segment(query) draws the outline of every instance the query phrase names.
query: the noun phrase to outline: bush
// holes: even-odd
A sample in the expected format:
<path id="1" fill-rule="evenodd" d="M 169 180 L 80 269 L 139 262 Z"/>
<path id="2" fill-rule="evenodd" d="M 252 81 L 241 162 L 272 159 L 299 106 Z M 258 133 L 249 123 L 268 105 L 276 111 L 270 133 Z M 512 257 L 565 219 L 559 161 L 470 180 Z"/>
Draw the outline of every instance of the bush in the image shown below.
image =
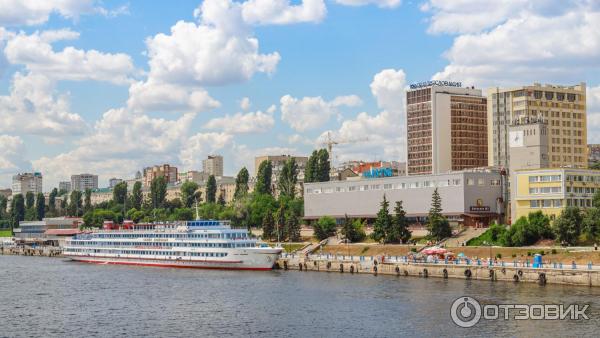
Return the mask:
<path id="1" fill-rule="evenodd" d="M 531 251 L 527 251 L 527 256 L 530 257 L 532 256 L 532 252 Z"/>
<path id="2" fill-rule="evenodd" d="M 317 239 L 323 240 L 336 234 L 336 222 L 333 218 L 328 216 L 324 216 L 319 219 L 313 227 L 314 229 L 314 234 Z"/>
<path id="3" fill-rule="evenodd" d="M 501 253 L 497 253 L 496 256 L 497 259 L 501 259 L 502 258 L 502 254 Z"/>
<path id="4" fill-rule="evenodd" d="M 411 252 L 415 252 L 416 254 L 417 250 L 416 248 L 411 248 L 410 250 Z"/>
<path id="5" fill-rule="evenodd" d="M 512 254 L 511 256 L 512 258 L 516 258 L 516 254 Z"/>
<path id="6" fill-rule="evenodd" d="M 557 254 L 557 250 L 556 249 L 552 249 L 551 252 L 553 254 Z"/>
<path id="7" fill-rule="evenodd" d="M 538 253 L 540 253 L 540 255 L 544 256 L 545 255 L 545 251 L 543 250 L 542 250 Z"/>

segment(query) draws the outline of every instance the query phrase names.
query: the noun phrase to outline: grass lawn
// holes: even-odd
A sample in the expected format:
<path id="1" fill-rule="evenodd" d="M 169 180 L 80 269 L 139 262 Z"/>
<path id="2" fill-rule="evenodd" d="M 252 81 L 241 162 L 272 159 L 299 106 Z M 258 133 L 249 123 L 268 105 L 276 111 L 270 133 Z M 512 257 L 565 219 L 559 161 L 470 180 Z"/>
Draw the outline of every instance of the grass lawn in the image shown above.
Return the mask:
<path id="1" fill-rule="evenodd" d="M 12 233 L 10 229 L 0 229 L 0 237 L 12 237 Z"/>

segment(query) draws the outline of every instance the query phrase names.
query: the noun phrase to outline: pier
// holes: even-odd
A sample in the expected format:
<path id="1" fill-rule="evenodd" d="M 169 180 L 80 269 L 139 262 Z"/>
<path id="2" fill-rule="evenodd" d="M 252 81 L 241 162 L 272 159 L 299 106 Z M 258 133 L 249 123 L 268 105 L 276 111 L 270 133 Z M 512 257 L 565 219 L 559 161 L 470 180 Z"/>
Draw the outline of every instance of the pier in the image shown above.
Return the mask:
<path id="1" fill-rule="evenodd" d="M 0 245 L 0 255 L 11 255 L 34 256 L 57 257 L 62 256 L 62 250 L 60 247 L 50 246 L 18 246 L 14 245 L 10 246 L 6 246 Z"/>
<path id="2" fill-rule="evenodd" d="M 353 274 L 388 275 L 401 277 L 438 278 L 453 278 L 458 279 L 536 283 L 541 285 L 554 284 L 589 286 L 600 287 L 600 267 L 590 264 L 584 265 L 552 263 L 534 267 L 529 265 L 522 265 L 516 262 L 499 262 L 462 260 L 456 261 L 441 260 L 432 262 L 422 262 L 410 259 L 404 256 L 389 257 L 322 255 L 284 255 L 278 260 L 277 265 L 280 269 L 289 270 Z"/>

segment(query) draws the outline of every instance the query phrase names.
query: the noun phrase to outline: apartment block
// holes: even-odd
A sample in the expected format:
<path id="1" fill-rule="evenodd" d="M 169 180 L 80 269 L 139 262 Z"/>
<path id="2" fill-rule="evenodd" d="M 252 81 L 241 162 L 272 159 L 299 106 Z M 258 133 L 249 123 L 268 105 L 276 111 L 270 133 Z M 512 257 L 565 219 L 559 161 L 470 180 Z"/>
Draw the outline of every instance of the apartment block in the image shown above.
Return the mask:
<path id="1" fill-rule="evenodd" d="M 28 192 L 32 192 L 35 194 L 43 192 L 43 175 L 39 172 L 35 172 L 31 173 L 22 173 L 12 176 L 12 195 L 21 194 L 25 194 Z"/>
<path id="2" fill-rule="evenodd" d="M 223 157 L 219 155 L 209 155 L 207 158 L 202 161 L 203 168 L 203 172 L 209 175 L 219 176 L 223 176 Z"/>
<path id="3" fill-rule="evenodd" d="M 437 80 L 430 85 L 414 87 L 406 92 L 407 112 L 407 175 L 428 175 L 479 167 L 487 166 L 487 120 L 486 116 L 487 100 L 479 89 L 469 88 L 464 88 L 457 84 L 453 86 L 443 85 L 436 85 Z"/>
<path id="4" fill-rule="evenodd" d="M 171 166 L 168 164 L 161 165 L 157 165 L 152 167 L 147 167 L 143 169 L 143 185 L 150 188 L 152 180 L 159 177 L 165 177 L 167 184 L 173 184 L 177 182 L 178 178 L 178 171 L 177 167 Z"/>
<path id="5" fill-rule="evenodd" d="M 71 177 L 71 190 L 76 191 L 84 191 L 87 189 L 98 189 L 98 175 L 91 174 L 87 174 L 83 173 L 85 174 L 73 175 Z"/>
<path id="6" fill-rule="evenodd" d="M 583 168 L 587 167 L 587 133 L 586 100 L 586 83 L 572 86 L 544 85 L 536 83 L 531 86 L 523 86 L 512 88 L 493 88 L 488 91 L 488 143 L 489 165 L 510 168 L 510 142 L 509 127 L 517 121 L 522 121 L 528 119 L 541 119 L 547 122 L 548 130 L 549 167 L 568 167 Z"/>

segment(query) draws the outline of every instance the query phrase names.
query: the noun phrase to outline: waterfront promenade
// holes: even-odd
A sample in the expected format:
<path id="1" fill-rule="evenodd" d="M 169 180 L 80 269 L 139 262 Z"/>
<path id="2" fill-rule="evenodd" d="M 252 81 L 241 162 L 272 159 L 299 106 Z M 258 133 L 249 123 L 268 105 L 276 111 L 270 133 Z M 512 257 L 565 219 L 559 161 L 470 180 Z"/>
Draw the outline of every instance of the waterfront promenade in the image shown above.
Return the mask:
<path id="1" fill-rule="evenodd" d="M 535 267 L 528 262 L 506 261 L 473 260 L 469 259 L 421 261 L 404 256 L 354 256 L 332 255 L 304 255 L 284 254 L 278 262 L 279 268 L 290 270 L 345 273 L 352 274 L 356 273 L 378 275 L 411 276 L 425 278 L 430 277 L 498 281 L 537 283 L 541 285 L 550 284 L 558 284 L 600 287 L 600 266 L 591 263 L 582 265 L 578 264 L 550 263 Z"/>

